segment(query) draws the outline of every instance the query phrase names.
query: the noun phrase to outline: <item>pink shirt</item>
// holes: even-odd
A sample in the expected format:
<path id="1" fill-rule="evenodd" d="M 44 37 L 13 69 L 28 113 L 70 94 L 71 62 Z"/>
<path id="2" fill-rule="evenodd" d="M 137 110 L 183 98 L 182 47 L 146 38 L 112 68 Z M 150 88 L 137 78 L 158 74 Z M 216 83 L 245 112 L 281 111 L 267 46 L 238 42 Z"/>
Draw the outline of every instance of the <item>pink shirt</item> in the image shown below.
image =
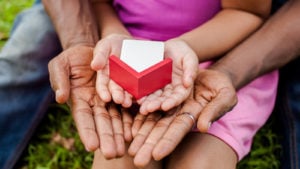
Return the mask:
<path id="1" fill-rule="evenodd" d="M 220 9 L 220 0 L 114 0 L 114 6 L 121 20 L 132 35 L 136 37 L 140 37 L 146 39 L 155 40 L 159 40 L 164 41 L 178 36 L 197 27 L 213 17 Z"/>
<path id="2" fill-rule="evenodd" d="M 221 9 L 220 4 L 220 0 L 114 0 L 114 6 L 122 22 L 133 36 L 145 39 L 164 41 L 178 36 L 199 26 L 209 20 Z M 219 138 L 225 142 L 234 149 L 240 160 L 250 151 L 253 137 L 260 127 L 262 127 L 272 112 L 276 96 L 278 76 L 278 72 L 274 71 L 255 80 L 240 90 L 238 92 L 238 103 L 233 110 L 212 124 L 209 133 Z M 210 62 L 200 64 L 204 68 L 209 66 Z"/>

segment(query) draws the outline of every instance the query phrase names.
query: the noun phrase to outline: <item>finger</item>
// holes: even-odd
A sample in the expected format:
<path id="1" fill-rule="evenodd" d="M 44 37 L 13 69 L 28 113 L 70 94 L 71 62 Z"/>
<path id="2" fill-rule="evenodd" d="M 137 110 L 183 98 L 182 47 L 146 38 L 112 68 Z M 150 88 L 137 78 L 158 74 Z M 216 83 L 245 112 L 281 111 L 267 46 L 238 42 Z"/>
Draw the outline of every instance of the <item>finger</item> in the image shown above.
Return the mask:
<path id="1" fill-rule="evenodd" d="M 136 101 L 139 105 L 143 105 L 141 104 L 146 100 L 147 96 L 142 96 L 144 97 L 140 98 L 137 100 Z"/>
<path id="2" fill-rule="evenodd" d="M 132 95 L 125 91 L 124 94 L 124 100 L 122 104 L 123 107 L 128 108 L 131 106 L 133 101 L 132 100 L 133 95 L 132 97 Z"/>
<path id="3" fill-rule="evenodd" d="M 179 114 L 177 114 L 175 118 L 164 135 L 156 145 L 154 149 L 153 150 L 152 155 L 155 160 L 160 160 L 170 154 L 177 146 L 188 132 L 190 132 L 193 127 L 195 123 L 195 119 L 197 119 L 197 111 L 199 110 L 196 110 L 193 104 L 184 105 Z"/>
<path id="4" fill-rule="evenodd" d="M 200 132 L 207 132 L 212 122 L 218 119 L 224 115 L 224 114 L 232 109 L 237 102 L 237 97 L 236 97 L 234 89 L 228 88 L 224 88 L 220 90 L 220 91 L 215 98 L 214 98 L 204 106 L 202 111 L 198 119 L 197 126 Z"/>
<path id="5" fill-rule="evenodd" d="M 81 140 L 84 145 L 86 150 L 89 151 L 94 151 L 98 148 L 100 144 L 99 140 L 94 121 L 93 112 L 93 111 L 87 103 L 80 100 L 76 100 L 78 101 L 73 102 L 72 111 L 72 115 L 78 131 Z"/>
<path id="6" fill-rule="evenodd" d="M 124 130 L 124 135 L 125 141 L 130 142 L 132 139 L 133 138 L 132 135 L 131 128 L 132 130 L 133 119 L 130 113 L 127 109 L 121 108 L 122 118 Z"/>
<path id="7" fill-rule="evenodd" d="M 51 86 L 54 91 L 55 91 L 56 101 L 59 103 L 64 103 L 69 99 L 70 87 L 69 74 L 69 65 L 67 60 L 63 60 L 66 59 L 62 56 L 64 55 L 60 55 L 50 61 L 48 65 L 49 74 Z"/>
<path id="8" fill-rule="evenodd" d="M 91 68 L 97 71 L 98 70 L 103 69 L 107 63 L 108 58 L 111 52 L 111 44 L 106 39 L 102 39 L 97 43 L 95 49 L 94 47 L 93 59 L 91 63 Z"/>
<path id="9" fill-rule="evenodd" d="M 189 96 L 191 92 L 191 88 L 185 88 L 182 86 L 176 86 L 173 93 L 168 96 L 162 104 L 161 107 L 163 111 L 167 111 L 179 105 L 185 100 L 186 100 L 188 96 Z"/>
<path id="10" fill-rule="evenodd" d="M 105 158 L 106 157 L 108 159 L 114 158 L 117 156 L 116 145 L 113 132 L 112 120 L 110 115 L 108 111 L 105 108 L 101 107 L 95 107 L 94 110 L 94 118 L 96 125 L 99 138 L 100 142 L 100 148 Z"/>
<path id="11" fill-rule="evenodd" d="M 142 168 L 144 167 L 151 161 L 152 157 L 152 152 L 155 146 L 156 145 L 167 130 L 168 128 L 175 116 L 175 114 L 171 114 L 173 115 L 165 116 L 159 120 L 147 138 L 145 142 L 140 149 L 139 149 L 134 158 L 134 164 L 139 167 Z"/>
<path id="12" fill-rule="evenodd" d="M 109 90 L 112 96 L 113 101 L 117 104 L 122 104 L 124 101 L 125 96 L 125 92 L 123 88 L 117 84 L 112 80 L 110 80 L 109 83 Z"/>
<path id="13" fill-rule="evenodd" d="M 140 107 L 140 113 L 144 115 L 146 115 L 151 112 L 153 112 L 159 109 L 162 103 L 162 99 L 161 96 L 163 93 L 163 91 L 162 90 L 158 90 L 148 96 L 143 100 L 143 102 Z"/>
<path id="14" fill-rule="evenodd" d="M 108 86 L 110 80 L 108 76 L 108 72 L 107 74 L 106 70 L 101 70 L 97 71 L 96 88 L 97 92 L 101 99 L 102 100 L 105 102 L 110 102 L 111 100 L 111 96 Z"/>
<path id="15" fill-rule="evenodd" d="M 142 126 L 146 118 L 146 116 L 139 113 L 135 116 L 132 127 L 132 132 L 133 138 L 135 137 Z"/>
<path id="16" fill-rule="evenodd" d="M 128 152 L 130 155 L 135 156 L 135 155 L 140 148 L 143 144 L 149 134 L 156 123 L 161 117 L 160 113 L 151 113 L 150 116 L 149 114 L 145 120 L 145 121 L 140 129 L 134 138 L 128 150 Z"/>
<path id="17" fill-rule="evenodd" d="M 186 88 L 191 87 L 193 84 L 196 78 L 198 73 L 197 74 L 198 68 L 198 60 L 196 55 L 192 52 L 191 54 L 184 57 L 183 64 L 183 83 Z"/>
<path id="18" fill-rule="evenodd" d="M 117 157 L 122 157 L 125 153 L 125 145 L 123 129 L 123 125 L 120 112 L 119 112 L 114 104 L 110 104 L 108 108 L 108 110 L 112 120 L 113 132 L 116 145 Z"/>

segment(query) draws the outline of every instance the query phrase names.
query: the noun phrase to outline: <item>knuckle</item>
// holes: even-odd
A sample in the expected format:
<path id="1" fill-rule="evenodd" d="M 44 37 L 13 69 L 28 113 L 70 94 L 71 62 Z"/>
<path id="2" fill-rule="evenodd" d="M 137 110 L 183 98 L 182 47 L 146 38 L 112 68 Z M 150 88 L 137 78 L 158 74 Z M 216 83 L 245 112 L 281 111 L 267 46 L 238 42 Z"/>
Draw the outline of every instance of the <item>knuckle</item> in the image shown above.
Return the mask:
<path id="1" fill-rule="evenodd" d="M 104 118 L 110 120 L 111 120 L 111 116 L 106 112 L 101 111 L 99 112 L 95 112 L 94 115 L 96 117 Z"/>
<path id="2" fill-rule="evenodd" d="M 171 124 L 165 121 L 159 121 L 158 123 L 157 121 L 156 127 L 159 128 L 166 128 Z"/>
<path id="3" fill-rule="evenodd" d="M 172 122 L 175 124 L 179 126 L 180 126 L 184 127 L 182 128 L 188 130 L 192 127 L 193 124 L 190 123 L 185 121 L 183 117 L 179 116 L 179 118 L 177 118 Z"/>

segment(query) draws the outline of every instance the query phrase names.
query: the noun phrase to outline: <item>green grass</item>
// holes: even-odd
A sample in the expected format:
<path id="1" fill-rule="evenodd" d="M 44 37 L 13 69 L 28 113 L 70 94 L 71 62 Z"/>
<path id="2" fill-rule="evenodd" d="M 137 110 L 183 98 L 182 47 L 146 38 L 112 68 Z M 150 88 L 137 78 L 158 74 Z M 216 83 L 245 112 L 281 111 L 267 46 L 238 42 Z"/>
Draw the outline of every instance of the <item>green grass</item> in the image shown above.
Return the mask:
<path id="1" fill-rule="evenodd" d="M 0 0 L 0 49 L 4 44 L 6 40 L 7 40 L 9 36 L 9 32 L 11 28 L 13 21 L 17 13 L 18 13 L 22 10 L 29 7 L 33 2 L 33 0 Z"/>
<path id="2" fill-rule="evenodd" d="M 254 139 L 251 152 L 238 164 L 238 169 L 279 169 L 280 167 L 280 163 L 279 158 L 282 152 L 282 148 L 279 142 L 280 141 L 280 137 L 275 133 L 274 129 L 276 121 L 274 116 L 271 116 L 271 117 L 264 127 L 259 130 Z"/>
<path id="3" fill-rule="evenodd" d="M 63 105 L 59 105 L 55 103 L 51 105 L 50 104 L 47 115 L 44 120 L 40 125 L 34 136 L 31 140 L 16 168 L 19 169 L 86 169 L 91 167 L 93 154 L 86 152 L 80 140 L 69 110 L 67 106 Z M 279 160 L 278 160 L 282 150 L 279 142 L 279 138 L 275 133 L 273 129 L 274 118 L 271 118 L 263 128 L 259 131 L 255 137 L 251 153 L 238 164 L 238 169 L 278 169 L 280 164 Z M 33 2 L 33 0 L 21 1 L 23 0 L 0 0 L 0 49 L 9 37 L 9 30 L 10 30 L 14 19 L 17 13 L 23 9 L 28 8 Z"/>
<path id="4" fill-rule="evenodd" d="M 49 108 L 47 117 L 44 119 L 35 135 L 31 141 L 23 157 L 20 161 L 17 168 L 20 169 L 66 169 L 64 168 L 73 169 L 87 169 L 91 167 L 93 155 L 90 153 L 86 152 L 80 140 L 73 121 L 70 115 L 69 109 L 64 105 L 52 104 Z M 238 165 L 238 169 L 279 169 L 280 163 L 278 159 L 281 152 L 281 147 L 279 143 L 279 138 L 272 129 L 274 121 L 272 117 L 267 123 L 257 134 L 254 139 L 252 150 L 249 155 L 244 158 Z"/>
<path id="5" fill-rule="evenodd" d="M 70 111 L 66 105 L 53 104 L 49 107 L 47 116 L 41 124 L 32 140 L 31 140 L 27 149 L 19 163 L 17 168 L 27 169 L 87 169 L 91 167 L 92 162 L 93 158 L 93 154 L 86 152 L 80 140 L 74 124 L 74 122 L 70 115 Z"/>

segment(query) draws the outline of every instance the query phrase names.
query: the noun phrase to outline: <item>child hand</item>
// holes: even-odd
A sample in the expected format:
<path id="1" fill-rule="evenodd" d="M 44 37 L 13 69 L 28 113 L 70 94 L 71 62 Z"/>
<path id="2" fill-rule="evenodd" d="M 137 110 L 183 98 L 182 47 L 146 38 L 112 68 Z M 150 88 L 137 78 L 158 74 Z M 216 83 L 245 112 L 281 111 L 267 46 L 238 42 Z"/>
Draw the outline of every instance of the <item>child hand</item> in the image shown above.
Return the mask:
<path id="1" fill-rule="evenodd" d="M 145 97 L 141 98 L 138 102 L 141 106 L 140 109 L 140 113 L 145 115 L 150 112 L 153 112 L 160 109 L 164 111 L 167 111 L 174 107 L 179 105 L 186 99 L 187 99 L 190 94 L 193 87 L 193 83 L 196 78 L 198 67 L 198 59 L 196 55 L 190 47 L 183 41 L 177 39 L 173 39 L 165 42 L 165 55 L 164 53 L 165 58 L 171 58 L 173 61 L 172 82 L 164 87 L 164 88 L 157 91 Z"/>
<path id="2" fill-rule="evenodd" d="M 132 96 L 121 87 L 112 80 L 109 77 L 109 66 L 108 59 L 110 55 L 120 56 L 122 44 L 123 39 L 130 39 L 130 37 L 128 36 L 116 34 L 112 34 L 104 38 L 98 42 L 95 48 L 94 53 L 94 57 L 91 63 L 91 68 L 98 72 L 97 73 L 96 86 L 97 92 L 102 100 L 106 102 L 110 102 L 112 99 L 115 103 L 120 104 L 124 107 L 130 107 L 132 103 Z"/>

